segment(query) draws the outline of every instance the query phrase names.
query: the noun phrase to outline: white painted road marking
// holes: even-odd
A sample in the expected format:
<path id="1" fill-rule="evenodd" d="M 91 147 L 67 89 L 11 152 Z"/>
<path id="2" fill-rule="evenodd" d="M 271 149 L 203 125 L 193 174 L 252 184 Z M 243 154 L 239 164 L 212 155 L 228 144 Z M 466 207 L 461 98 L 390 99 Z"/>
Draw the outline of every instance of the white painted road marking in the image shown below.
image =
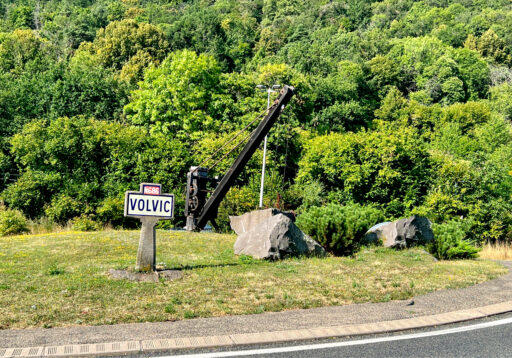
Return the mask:
<path id="1" fill-rule="evenodd" d="M 341 342 L 307 345 L 303 345 L 288 347 L 234 351 L 210 353 L 206 353 L 187 355 L 180 355 L 161 357 L 159 358 L 214 358 L 233 357 L 268 354 L 314 350 L 327 349 L 341 347 L 361 345 L 403 340 L 414 339 L 437 336 L 457 333 L 470 331 L 493 327 L 512 323 L 512 318 L 505 319 L 489 322 L 476 324 L 468 326 L 453 328 L 435 331 L 387 337 L 375 338 Z"/>

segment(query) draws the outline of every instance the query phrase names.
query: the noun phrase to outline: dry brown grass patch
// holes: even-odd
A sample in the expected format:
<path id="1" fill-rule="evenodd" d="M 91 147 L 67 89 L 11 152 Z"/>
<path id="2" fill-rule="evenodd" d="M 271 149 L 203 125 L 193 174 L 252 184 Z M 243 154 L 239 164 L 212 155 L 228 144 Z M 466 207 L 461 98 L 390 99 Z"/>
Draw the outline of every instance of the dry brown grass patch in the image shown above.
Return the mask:
<path id="1" fill-rule="evenodd" d="M 482 251 L 480 251 L 479 256 L 484 259 L 499 260 L 512 260 L 512 243 L 502 243 L 498 242 L 493 244 L 489 243 L 483 246 Z"/>

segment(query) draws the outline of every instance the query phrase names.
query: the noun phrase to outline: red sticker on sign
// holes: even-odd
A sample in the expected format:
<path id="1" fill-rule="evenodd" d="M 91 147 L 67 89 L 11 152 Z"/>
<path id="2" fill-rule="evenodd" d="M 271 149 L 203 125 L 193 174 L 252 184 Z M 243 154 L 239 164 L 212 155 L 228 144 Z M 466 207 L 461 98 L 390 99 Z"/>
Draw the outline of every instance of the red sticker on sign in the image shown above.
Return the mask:
<path id="1" fill-rule="evenodd" d="M 160 187 L 158 186 L 144 186 L 143 194 L 148 195 L 160 195 Z"/>

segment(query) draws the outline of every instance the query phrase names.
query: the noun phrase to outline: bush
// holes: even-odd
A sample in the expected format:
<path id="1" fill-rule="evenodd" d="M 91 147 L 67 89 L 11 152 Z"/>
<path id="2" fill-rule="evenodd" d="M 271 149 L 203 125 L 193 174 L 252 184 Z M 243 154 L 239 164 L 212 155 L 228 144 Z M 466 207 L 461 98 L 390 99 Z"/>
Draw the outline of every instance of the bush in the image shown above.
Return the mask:
<path id="1" fill-rule="evenodd" d="M 103 223 L 109 223 L 115 227 L 119 227 L 124 224 L 125 224 L 127 220 L 124 216 L 124 198 L 120 197 L 113 198 L 106 198 L 101 202 L 99 206 L 96 210 L 97 220 Z"/>
<path id="2" fill-rule="evenodd" d="M 297 225 L 305 232 L 320 243 L 325 249 L 336 255 L 348 255 L 352 254 L 360 247 L 363 236 L 368 229 L 385 218 L 380 211 L 372 207 L 355 204 L 348 204 L 344 206 L 332 204 L 322 207 L 312 207 L 297 218 Z"/>
<path id="3" fill-rule="evenodd" d="M 175 188 L 183 189 L 187 171 L 191 163 L 191 158 L 188 142 L 172 141 L 161 135 L 148 135 L 144 129 L 113 122 L 100 121 L 79 116 L 71 118 L 61 118 L 53 120 L 36 120 L 25 125 L 23 129 L 10 140 L 11 154 L 19 168 L 20 176 L 1 193 L 2 198 L 10 208 L 21 210 L 28 218 L 37 219 L 44 215 L 59 224 L 63 224 L 80 215 L 96 215 L 94 219 L 104 224 L 109 223 L 115 226 L 122 225 L 128 222 L 123 216 L 123 199 L 125 190 L 136 190 L 141 182 L 156 182 L 161 184 L 166 192 Z"/>
<path id="4" fill-rule="evenodd" d="M 373 131 L 362 131 L 355 133 L 332 133 L 328 135 L 315 137 L 305 144 L 304 154 L 299 163 L 299 171 L 297 177 L 298 183 L 310 183 L 317 181 L 324 185 L 326 192 L 336 191 L 340 194 L 342 202 L 356 202 L 362 204 L 373 204 L 381 206 L 384 210 L 387 216 L 402 216 L 404 212 L 420 203 L 427 190 L 430 170 L 430 159 L 416 131 L 410 127 L 403 127 L 398 130 L 389 126 L 384 125 L 377 130 Z"/>
<path id="5" fill-rule="evenodd" d="M 0 236 L 19 234 L 29 232 L 26 219 L 21 212 L 17 210 L 3 209 L 0 208 Z"/>
<path id="6" fill-rule="evenodd" d="M 71 225 L 73 230 L 80 231 L 94 231 L 99 230 L 101 229 L 101 225 L 90 218 L 91 217 L 85 216 L 81 216 L 75 218 L 71 220 Z"/>
<path id="7" fill-rule="evenodd" d="M 52 199 L 50 204 L 45 208 L 45 214 L 50 220 L 60 224 L 64 224 L 71 219 L 80 215 L 80 212 L 83 212 L 84 209 L 82 203 L 70 196 L 63 194 L 56 196 Z"/>
<path id="8" fill-rule="evenodd" d="M 292 193 L 298 196 L 302 204 L 297 208 L 297 212 L 300 213 L 305 211 L 311 207 L 316 206 L 321 206 L 324 202 L 324 198 L 325 190 L 324 185 L 320 182 L 315 180 L 305 184 L 296 183 L 293 188 Z"/>
<path id="9" fill-rule="evenodd" d="M 465 240 L 467 231 L 469 226 L 465 222 L 452 220 L 448 222 L 440 224 L 433 224 L 432 227 L 435 238 L 433 243 L 428 245 L 427 248 L 429 252 L 439 259 L 462 259 L 477 258 L 479 249 L 472 245 L 472 244 Z"/>

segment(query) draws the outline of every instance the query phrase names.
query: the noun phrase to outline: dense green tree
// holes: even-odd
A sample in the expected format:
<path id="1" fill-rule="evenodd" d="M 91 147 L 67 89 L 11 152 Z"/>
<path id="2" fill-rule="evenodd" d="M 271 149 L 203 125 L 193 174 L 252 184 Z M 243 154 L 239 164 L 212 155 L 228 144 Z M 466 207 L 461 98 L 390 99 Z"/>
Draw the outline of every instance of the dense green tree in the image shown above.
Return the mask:
<path id="1" fill-rule="evenodd" d="M 0 137 L 12 135 L 21 129 L 24 124 L 32 119 L 45 115 L 49 110 L 53 84 L 59 78 L 63 68 L 62 64 L 57 62 L 52 53 L 52 46 L 31 29 L 16 30 L 11 33 L 0 33 Z"/>
<path id="2" fill-rule="evenodd" d="M 159 67 L 151 67 L 145 73 L 144 82 L 140 83 L 140 88 L 132 92 L 132 100 L 125 108 L 125 112 L 128 118 L 132 123 L 143 126 L 153 132 L 158 132 L 181 138 L 196 138 L 200 130 L 211 130 L 218 125 L 212 116 L 215 111 L 214 105 L 215 94 L 219 92 L 220 68 L 213 57 L 205 55 L 199 55 L 191 51 L 185 50 L 172 53 Z"/>
<path id="3" fill-rule="evenodd" d="M 508 121 L 512 120 L 512 87 L 508 82 L 496 87 L 491 87 L 490 92 L 490 105 L 493 110 L 503 115 Z"/>
<path id="4" fill-rule="evenodd" d="M 489 58 L 489 59 L 498 63 L 503 63 L 510 64 L 511 60 L 512 60 L 505 43 L 492 29 L 488 29 L 478 40 L 473 35 L 469 35 L 465 43 L 465 46 L 470 49 L 479 51 L 483 57 Z"/>
<path id="5" fill-rule="evenodd" d="M 443 44 L 440 40 L 430 37 L 408 38 L 394 41 L 394 45 L 386 56 L 377 56 L 368 63 L 370 70 L 370 76 L 369 81 L 377 92 L 383 88 L 385 94 L 387 86 L 396 86 L 405 94 L 421 90 L 433 101 L 448 104 L 466 100 L 472 100 L 485 97 L 490 83 L 490 72 L 487 64 L 480 57 L 476 51 L 465 49 L 454 49 Z"/>
<path id="6" fill-rule="evenodd" d="M 3 73 L 10 72 L 16 74 L 20 74 L 26 70 L 30 70 L 35 71 L 44 69 L 52 59 L 51 50 L 44 39 L 39 36 L 34 32 L 30 30 L 16 30 L 11 33 L 0 33 L 0 69 Z"/>
<path id="7" fill-rule="evenodd" d="M 34 9 L 32 7 L 24 5 L 20 5 L 18 6 L 11 6 L 7 14 L 9 26 L 13 29 L 24 29 L 29 28 L 29 29 L 34 27 L 33 14 Z"/>
<path id="8" fill-rule="evenodd" d="M 92 55 L 96 56 L 99 63 L 103 66 L 118 71 L 122 71 L 121 77 L 133 84 L 142 79 L 143 69 L 151 63 L 158 65 L 165 58 L 170 47 L 162 30 L 156 26 L 145 23 L 139 23 L 131 19 L 110 22 L 104 29 L 100 29 L 97 34 L 93 43 L 84 42 L 80 47 L 80 51 L 88 52 Z"/>
<path id="9" fill-rule="evenodd" d="M 61 2 L 56 8 L 41 14 L 43 21 L 41 28 L 41 34 L 56 46 L 60 47 L 63 55 L 66 55 L 75 50 L 84 42 L 91 42 L 95 39 L 96 33 L 99 29 L 108 25 L 108 8 L 104 2 L 93 2 L 90 7 L 82 7 L 74 5 L 69 2 Z"/>
<path id="10" fill-rule="evenodd" d="M 73 217 L 85 214 L 93 216 L 104 215 L 108 207 L 122 200 L 125 190 L 136 190 L 140 182 L 155 181 L 160 182 L 169 191 L 182 186 L 182 179 L 191 163 L 187 144 L 159 135 L 149 136 L 140 128 L 104 121 L 98 121 L 81 116 L 69 118 L 65 117 L 52 120 L 40 120 L 29 123 L 11 141 L 11 152 L 20 169 L 20 177 L 3 192 L 2 198 L 10 207 L 19 209 L 32 218 L 44 214 L 57 222 L 65 222 Z"/>
<path id="11" fill-rule="evenodd" d="M 123 106 L 127 103 L 128 91 L 124 83 L 117 80 L 111 70 L 98 66 L 94 58 L 88 54 L 79 52 L 73 59 L 69 66 L 63 74 L 61 79 L 56 81 L 52 92 L 52 99 L 49 116 L 53 118 L 68 116 L 74 116 L 81 115 L 109 120 L 119 119 L 123 110 Z"/>
<path id="12" fill-rule="evenodd" d="M 50 110 L 52 99 L 52 92 L 53 84 L 60 75 L 62 71 L 61 66 L 53 66 L 49 70 L 41 73 L 27 73 L 17 76 L 10 74 L 0 74 L 0 137 L 6 136 L 10 136 L 20 131 L 24 124 L 35 118 L 45 116 Z"/>
<path id="13" fill-rule="evenodd" d="M 354 130 L 361 127 L 367 126 L 371 119 L 373 110 L 371 98 L 368 98 L 368 91 L 364 73 L 363 66 L 349 61 L 341 61 L 338 65 L 336 71 L 324 78 L 320 78 L 316 84 L 318 96 L 316 106 L 319 110 L 314 119 L 314 124 L 319 132 Z"/>
<path id="14" fill-rule="evenodd" d="M 482 1 L 460 0 L 332 0 L 185 1 L 87 0 L 0 0 L 0 194 L 7 204 L 34 217 L 44 215 L 62 222 L 84 213 L 100 221 L 122 224 L 122 191 L 136 188 L 139 181 L 159 181 L 169 190 L 181 192 L 188 166 L 196 165 L 266 109 L 267 93 L 256 90 L 256 85 L 292 85 L 297 89 L 294 97 L 269 134 L 267 166 L 272 174 L 264 203 L 275 205 L 278 192 L 287 208 L 301 210 L 330 201 L 377 204 L 388 217 L 418 212 L 449 227 L 463 216 L 464 235 L 473 235 L 476 241 L 510 239 L 512 178 L 510 134 L 511 103 L 512 6 L 508 0 Z M 257 195 L 261 151 L 257 151 L 222 210 L 246 210 Z M 236 150 L 211 171 L 222 176 L 236 154 Z M 178 212 L 183 207 L 183 197 L 177 198 Z M 271 92 L 271 102 L 279 95 Z"/>
<path id="15" fill-rule="evenodd" d="M 426 192 L 428 185 L 427 179 L 430 167 L 429 158 L 415 130 L 409 127 L 404 127 L 398 132 L 390 126 L 384 124 L 377 131 L 340 134 L 334 133 L 324 136 L 319 136 L 309 141 L 305 146 L 305 152 L 299 164 L 298 181 L 308 182 L 317 180 L 324 184 L 328 191 L 339 192 L 333 197 L 343 202 L 353 201 L 362 204 L 373 203 L 381 205 L 389 216 L 399 216 L 419 203 Z"/>

